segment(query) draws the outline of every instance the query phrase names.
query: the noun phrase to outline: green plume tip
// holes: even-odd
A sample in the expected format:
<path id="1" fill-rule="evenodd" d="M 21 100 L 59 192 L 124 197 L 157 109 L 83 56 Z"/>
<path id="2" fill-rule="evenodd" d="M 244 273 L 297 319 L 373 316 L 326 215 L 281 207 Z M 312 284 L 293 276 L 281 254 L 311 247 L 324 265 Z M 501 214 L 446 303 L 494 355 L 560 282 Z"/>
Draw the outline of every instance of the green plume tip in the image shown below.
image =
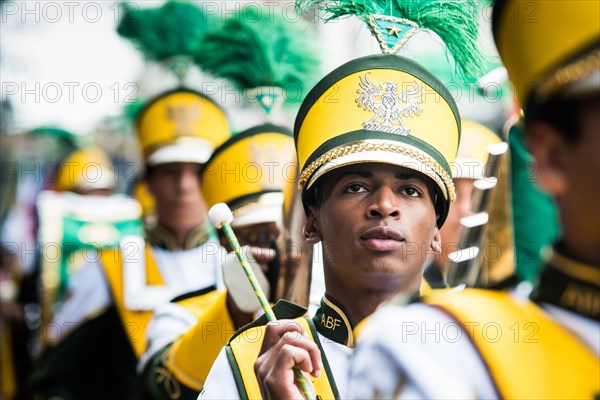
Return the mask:
<path id="1" fill-rule="evenodd" d="M 437 34 L 445 44 L 448 51 L 452 56 L 461 75 L 466 78 L 480 76 L 483 72 L 483 67 L 485 60 L 478 47 L 477 42 L 479 26 L 478 3 L 472 0 L 310 0 L 296 0 L 297 9 L 301 12 L 307 12 L 312 6 L 317 6 L 326 13 L 324 18 L 326 22 L 348 16 L 356 16 L 365 22 L 380 44 L 383 53 L 396 53 L 416 31 L 421 29 L 431 31 Z"/>

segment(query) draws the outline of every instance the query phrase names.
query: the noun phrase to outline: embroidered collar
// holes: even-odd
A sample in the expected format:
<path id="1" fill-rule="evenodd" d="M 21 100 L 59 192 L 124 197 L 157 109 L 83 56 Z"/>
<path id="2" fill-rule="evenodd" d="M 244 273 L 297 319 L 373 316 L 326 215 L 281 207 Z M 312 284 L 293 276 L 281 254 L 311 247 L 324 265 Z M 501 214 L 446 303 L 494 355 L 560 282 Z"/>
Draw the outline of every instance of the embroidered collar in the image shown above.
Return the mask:
<path id="1" fill-rule="evenodd" d="M 176 243 L 176 240 L 171 231 L 166 228 L 159 225 L 153 227 L 146 230 L 146 240 L 153 245 L 157 246 L 170 251 L 174 251 L 179 249 Z M 193 229 L 188 235 L 184 245 L 183 250 L 189 250 L 198 247 L 208 241 L 211 236 L 213 229 L 207 218 L 204 223 Z"/>
<path id="2" fill-rule="evenodd" d="M 531 296 L 533 301 L 551 304 L 571 311 L 586 317 L 600 321 L 600 267 L 589 265 L 577 261 L 559 252 L 556 245 L 555 247 L 546 249 L 543 254 L 544 264 L 539 281 Z"/>
<path id="3" fill-rule="evenodd" d="M 313 318 L 313 322 L 318 332 L 327 338 L 351 348 L 355 346 L 355 339 L 353 331 L 354 326 L 343 306 L 326 293 L 321 300 L 321 305 Z"/>

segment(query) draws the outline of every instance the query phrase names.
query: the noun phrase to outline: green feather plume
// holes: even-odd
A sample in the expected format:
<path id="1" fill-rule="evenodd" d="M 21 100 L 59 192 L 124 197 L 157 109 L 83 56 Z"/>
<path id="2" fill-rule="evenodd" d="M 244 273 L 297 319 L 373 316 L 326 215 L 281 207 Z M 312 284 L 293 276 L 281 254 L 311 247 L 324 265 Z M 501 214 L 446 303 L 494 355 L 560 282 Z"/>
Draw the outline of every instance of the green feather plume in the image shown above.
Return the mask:
<path id="1" fill-rule="evenodd" d="M 123 107 L 122 114 L 123 119 L 133 124 L 137 121 L 137 118 L 141 110 L 144 108 L 145 104 L 142 100 L 132 102 L 128 103 Z"/>
<path id="2" fill-rule="evenodd" d="M 327 13 L 325 20 L 327 22 L 338 19 L 345 16 L 357 16 L 362 18 L 370 14 L 376 14 L 375 1 L 367 0 L 296 0 L 296 7 L 300 13 L 305 13 L 316 4 L 318 6 Z"/>
<path id="3" fill-rule="evenodd" d="M 463 77 L 479 77 L 482 73 L 485 60 L 477 45 L 477 41 L 479 26 L 478 3 L 472 0 L 330 0 L 296 0 L 296 6 L 300 12 L 305 12 L 310 8 L 316 5 L 326 12 L 325 20 L 326 22 L 350 15 L 357 16 L 367 24 L 371 24 L 370 17 L 375 16 L 388 16 L 407 20 L 416 23 L 419 29 L 426 29 L 436 33 L 445 43 L 448 51 L 454 59 L 457 67 Z"/>
<path id="4" fill-rule="evenodd" d="M 309 86 L 317 81 L 319 70 L 319 61 L 315 47 L 315 41 L 311 39 L 305 25 L 297 21 L 293 23 L 285 20 L 279 13 L 267 13 L 255 8 L 249 8 L 225 21 L 219 28 L 210 32 L 205 36 L 195 59 L 200 68 L 216 76 L 230 80 L 242 90 L 247 90 L 262 87 L 278 87 L 284 89 L 286 103 L 296 103 L 302 101 Z"/>
<path id="5" fill-rule="evenodd" d="M 117 28 L 118 34 L 132 42 L 144 55 L 147 59 L 155 61 L 164 61 L 174 57 L 183 56 L 190 56 L 196 53 L 203 36 L 211 26 L 211 22 L 201 9 L 190 3 L 177 1 L 169 1 L 157 8 L 140 9 L 126 3 L 122 6 L 123 16 Z"/>

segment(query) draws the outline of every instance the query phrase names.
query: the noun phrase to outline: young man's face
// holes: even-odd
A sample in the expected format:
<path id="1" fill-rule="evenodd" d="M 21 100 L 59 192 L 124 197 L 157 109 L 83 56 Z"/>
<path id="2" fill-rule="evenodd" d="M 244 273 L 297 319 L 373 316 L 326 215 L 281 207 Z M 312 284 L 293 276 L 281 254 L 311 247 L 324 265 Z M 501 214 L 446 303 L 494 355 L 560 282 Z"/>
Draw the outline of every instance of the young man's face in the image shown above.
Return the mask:
<path id="1" fill-rule="evenodd" d="M 566 183 L 560 197 L 567 197 L 567 191 L 574 200 L 567 202 L 572 209 L 573 218 L 580 218 L 580 235 L 596 242 L 596 247 L 600 245 L 600 114 L 600 96 L 593 101 L 588 102 L 582 106 L 581 117 L 581 135 L 577 144 L 572 147 L 567 147 L 566 166 Z"/>
<path id="2" fill-rule="evenodd" d="M 153 166 L 147 177 L 148 188 L 155 200 L 157 217 L 160 224 L 175 232 L 188 231 L 201 224 L 204 220 L 206 212 L 206 205 L 202 197 L 199 178 L 200 164 L 192 163 L 170 163 Z"/>
<path id="3" fill-rule="evenodd" d="M 312 206 L 304 229 L 310 243 L 322 241 L 326 282 L 329 293 L 334 284 L 346 289 L 371 290 L 395 288 L 399 291 L 414 292 L 419 289 L 423 266 L 427 252 L 431 251 L 434 239 L 440 241 L 433 201 L 433 184 L 425 176 L 405 168 L 386 164 L 366 163 L 341 168 L 324 176 L 320 205 Z"/>
<path id="4" fill-rule="evenodd" d="M 529 149 L 535 160 L 535 177 L 539 186 L 555 198 L 561 219 L 562 240 L 567 241 L 571 252 L 591 262 L 598 262 L 598 246 L 600 242 L 600 192 L 599 188 L 600 174 L 600 95 L 581 104 L 579 117 L 580 132 L 574 143 L 568 140 L 552 126 L 544 122 L 534 122 L 527 131 Z M 565 132 L 574 136 L 577 132 Z"/>

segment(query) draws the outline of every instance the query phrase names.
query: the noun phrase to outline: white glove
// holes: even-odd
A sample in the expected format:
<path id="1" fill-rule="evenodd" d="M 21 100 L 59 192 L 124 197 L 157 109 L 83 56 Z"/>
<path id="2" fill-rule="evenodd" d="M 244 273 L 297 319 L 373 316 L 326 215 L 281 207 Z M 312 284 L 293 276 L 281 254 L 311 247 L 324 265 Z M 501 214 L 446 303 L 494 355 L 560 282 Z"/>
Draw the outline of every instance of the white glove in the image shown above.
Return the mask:
<path id="1" fill-rule="evenodd" d="M 222 265 L 223 277 L 224 283 L 231 297 L 237 306 L 242 312 L 249 313 L 254 313 L 260 310 L 261 306 L 251 285 L 235 253 L 231 252 L 226 255 L 225 261 Z M 267 298 L 269 298 L 270 290 L 270 286 L 268 281 L 260 266 L 252 256 L 248 246 L 244 246 L 240 250 L 252 268 L 258 282 L 262 288 Z"/>

